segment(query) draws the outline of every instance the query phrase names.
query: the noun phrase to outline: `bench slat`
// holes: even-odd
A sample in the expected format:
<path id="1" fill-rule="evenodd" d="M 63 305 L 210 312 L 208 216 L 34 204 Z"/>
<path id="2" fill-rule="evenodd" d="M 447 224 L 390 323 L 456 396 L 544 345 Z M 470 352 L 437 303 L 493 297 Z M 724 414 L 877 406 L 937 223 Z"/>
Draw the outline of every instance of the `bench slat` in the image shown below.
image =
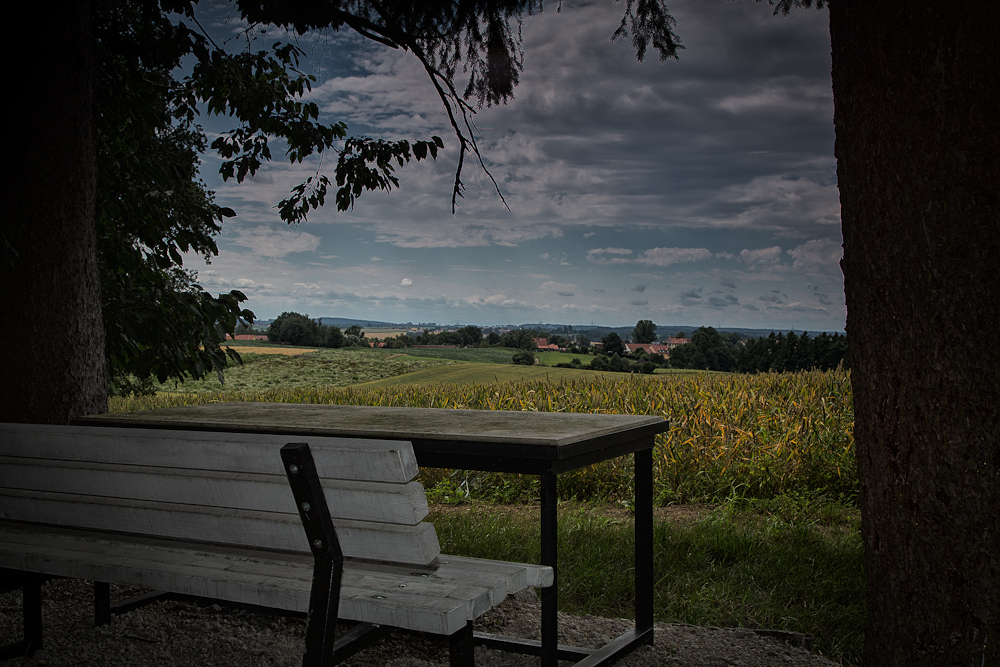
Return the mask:
<path id="1" fill-rule="evenodd" d="M 406 483 L 419 473 L 415 456 L 407 442 L 312 436 L 306 437 L 127 428 L 36 425 L 24 424 L 0 424 L 0 455 L 158 466 L 165 467 L 268 474 L 281 473 L 280 447 L 289 442 L 308 441 L 320 477 Z"/>
<path id="2" fill-rule="evenodd" d="M 206 540 L 250 547 L 308 552 L 309 547 L 298 515 L 145 501 L 101 498 L 71 494 L 0 489 L 0 518 L 21 521 L 87 528 L 106 531 L 119 531 L 189 540 Z M 342 550 L 346 556 L 419 564 L 429 564 L 441 551 L 433 525 L 423 522 L 414 526 L 334 519 Z"/>
<path id="3" fill-rule="evenodd" d="M 489 567 L 470 567 L 467 558 L 455 565 L 451 564 L 455 557 L 441 555 L 437 561 L 436 569 L 428 571 L 409 570 L 390 563 L 350 562 L 350 568 L 384 576 L 424 579 L 429 581 L 454 583 L 461 582 L 489 589 L 491 593 L 491 605 L 495 606 L 501 603 L 509 593 L 514 593 L 528 586 L 528 579 L 525 565 L 517 563 L 494 561 L 489 561 Z"/>
<path id="4" fill-rule="evenodd" d="M 259 554 L 246 558 L 144 544 L 133 544 L 39 532 L 0 531 L 0 567 L 33 570 L 55 575 L 133 585 L 206 597 L 301 611 L 307 611 L 312 577 L 311 557 L 277 553 L 268 559 Z M 379 573 L 364 565 L 345 563 L 339 617 L 346 619 L 386 624 L 437 634 L 451 634 L 495 605 L 494 599 L 505 594 L 505 572 L 490 573 L 483 567 L 475 576 L 466 578 L 463 573 L 440 568 L 440 573 L 424 577 L 424 571 L 408 572 L 403 567 Z M 493 587 L 479 585 L 485 581 Z"/>
<path id="5" fill-rule="evenodd" d="M 273 512 L 296 513 L 292 491 L 277 461 L 277 474 L 239 473 L 197 470 L 171 469 L 156 467 L 0 456 L 0 488 L 58 492 L 166 502 L 181 500 L 185 504 L 247 509 Z M 418 482 L 390 483 L 347 480 L 321 480 L 331 514 L 334 518 L 357 519 L 412 525 L 419 523 L 429 513 L 423 487 Z"/>
<path id="6" fill-rule="evenodd" d="M 516 568 L 519 572 L 512 572 L 507 580 L 508 588 L 514 592 L 526 587 L 535 588 L 545 588 L 553 585 L 554 581 L 553 567 L 537 564 L 516 563 L 479 558 L 455 556 L 442 554 L 438 560 L 454 571 L 473 572 L 482 569 L 507 572 L 510 570 L 502 569 L 506 566 Z M 519 585 L 520 580 L 513 577 L 523 577 L 524 583 Z"/>

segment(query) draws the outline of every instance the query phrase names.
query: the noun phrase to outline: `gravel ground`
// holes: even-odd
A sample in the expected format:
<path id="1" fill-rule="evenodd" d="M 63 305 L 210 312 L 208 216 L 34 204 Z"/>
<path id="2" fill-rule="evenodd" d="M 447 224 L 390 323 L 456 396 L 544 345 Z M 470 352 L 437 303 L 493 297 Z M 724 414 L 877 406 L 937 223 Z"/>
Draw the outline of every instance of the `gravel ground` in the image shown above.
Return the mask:
<path id="1" fill-rule="evenodd" d="M 57 579 L 43 586 L 44 648 L 31 657 L 0 661 L 0 667 L 164 666 L 233 667 L 299 667 L 304 647 L 305 621 L 175 601 L 162 602 L 116 617 L 110 626 L 94 628 L 92 612 L 92 588 L 89 582 Z M 794 667 L 834 667 L 836 663 L 800 647 L 802 636 L 786 634 L 787 641 L 741 629 L 725 629 L 674 624 L 656 624 L 654 647 L 643 647 L 617 664 L 623 667 L 763 667 L 775 665 Z M 448 665 L 447 643 L 434 638 L 408 634 L 394 634 L 387 640 L 364 651 L 343 664 L 349 667 L 435 667 Z M 540 603 L 531 590 L 512 597 L 477 621 L 477 630 L 538 639 Z M 630 620 L 572 616 L 559 613 L 560 642 L 585 647 L 599 647 L 631 627 Z M 0 645 L 21 639 L 20 591 L 0 596 Z M 538 659 L 476 647 L 476 664 L 481 667 L 518 667 L 538 664 Z M 138 591 L 112 587 L 115 598 Z"/>

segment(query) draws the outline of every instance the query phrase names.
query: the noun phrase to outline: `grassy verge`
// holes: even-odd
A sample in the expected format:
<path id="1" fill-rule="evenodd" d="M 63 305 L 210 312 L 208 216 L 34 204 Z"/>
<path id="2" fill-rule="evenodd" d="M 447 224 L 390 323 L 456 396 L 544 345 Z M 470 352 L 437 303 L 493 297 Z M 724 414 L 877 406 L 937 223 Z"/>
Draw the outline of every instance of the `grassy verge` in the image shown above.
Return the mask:
<path id="1" fill-rule="evenodd" d="M 817 651 L 848 666 L 860 660 L 864 599 L 857 511 L 833 502 L 798 506 L 794 502 L 763 505 L 724 503 L 702 519 L 685 521 L 659 520 L 654 529 L 654 612 L 656 620 L 714 626 L 776 629 L 813 634 Z M 634 589 L 632 519 L 606 515 L 585 505 L 574 505 L 561 510 L 559 528 L 559 608 L 570 613 L 632 618 Z M 540 551 L 537 513 L 476 503 L 463 512 L 448 511 L 431 514 L 445 553 L 537 563 Z"/>

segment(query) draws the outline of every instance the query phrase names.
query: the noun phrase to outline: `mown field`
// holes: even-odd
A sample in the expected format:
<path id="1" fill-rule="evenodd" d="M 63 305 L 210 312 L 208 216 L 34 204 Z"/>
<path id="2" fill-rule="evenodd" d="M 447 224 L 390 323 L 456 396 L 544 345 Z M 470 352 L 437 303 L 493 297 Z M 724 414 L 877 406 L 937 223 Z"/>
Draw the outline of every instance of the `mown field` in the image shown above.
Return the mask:
<path id="1" fill-rule="evenodd" d="M 344 349 L 321 349 L 275 345 L 270 347 L 248 346 L 234 346 L 243 359 L 243 365 L 230 365 L 224 373 L 225 383 L 221 384 L 212 373 L 199 380 L 187 379 L 183 382 L 170 380 L 157 387 L 158 391 L 169 393 L 213 393 L 221 391 L 265 391 L 271 389 L 289 389 L 319 387 L 341 387 L 453 364 L 451 360 L 436 358 L 421 358 L 398 354 L 390 350 L 350 348 Z"/>
<path id="2" fill-rule="evenodd" d="M 474 362 L 469 360 L 394 356 L 390 351 L 327 351 L 299 357 L 269 356 L 301 365 L 284 365 L 266 359 L 248 359 L 245 389 L 235 390 L 236 369 L 227 373 L 227 391 L 169 392 L 146 398 L 111 399 L 112 412 L 227 400 L 658 415 L 670 420 L 670 430 L 658 439 L 654 453 L 656 502 L 660 506 L 698 506 L 697 518 L 686 521 L 660 520 L 656 530 L 656 619 L 699 624 L 787 629 L 816 635 L 816 648 L 835 660 L 852 665 L 859 660 L 864 609 L 849 373 L 838 371 L 756 376 L 696 373 L 637 376 Z M 559 493 L 563 506 L 560 528 L 560 606 L 567 612 L 630 616 L 632 463 L 624 458 L 560 476 Z M 420 477 L 439 510 L 432 515 L 445 551 L 494 558 L 538 560 L 537 524 L 531 513 L 539 493 L 535 477 L 425 468 Z"/>

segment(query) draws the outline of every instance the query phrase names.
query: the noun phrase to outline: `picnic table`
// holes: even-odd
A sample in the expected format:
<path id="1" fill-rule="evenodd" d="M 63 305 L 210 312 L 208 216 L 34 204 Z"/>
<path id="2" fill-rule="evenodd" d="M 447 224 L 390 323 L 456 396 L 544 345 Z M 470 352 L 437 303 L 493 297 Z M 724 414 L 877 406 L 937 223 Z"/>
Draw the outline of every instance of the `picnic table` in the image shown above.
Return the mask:
<path id="1" fill-rule="evenodd" d="M 306 436 L 347 437 L 411 441 L 419 466 L 539 475 L 541 483 L 541 565 L 557 566 L 557 503 L 556 486 L 557 474 L 634 453 L 635 479 L 635 627 L 597 651 L 560 645 L 557 640 L 557 585 L 542 589 L 542 622 L 540 642 L 476 633 L 478 643 L 541 656 L 544 667 L 555 667 L 557 660 L 572 660 L 582 667 L 612 663 L 639 646 L 653 643 L 653 524 L 652 451 L 656 436 L 670 427 L 663 417 L 626 415 L 434 409 L 302 404 L 228 402 L 82 417 L 73 423 L 83 425 L 236 432 Z"/>

